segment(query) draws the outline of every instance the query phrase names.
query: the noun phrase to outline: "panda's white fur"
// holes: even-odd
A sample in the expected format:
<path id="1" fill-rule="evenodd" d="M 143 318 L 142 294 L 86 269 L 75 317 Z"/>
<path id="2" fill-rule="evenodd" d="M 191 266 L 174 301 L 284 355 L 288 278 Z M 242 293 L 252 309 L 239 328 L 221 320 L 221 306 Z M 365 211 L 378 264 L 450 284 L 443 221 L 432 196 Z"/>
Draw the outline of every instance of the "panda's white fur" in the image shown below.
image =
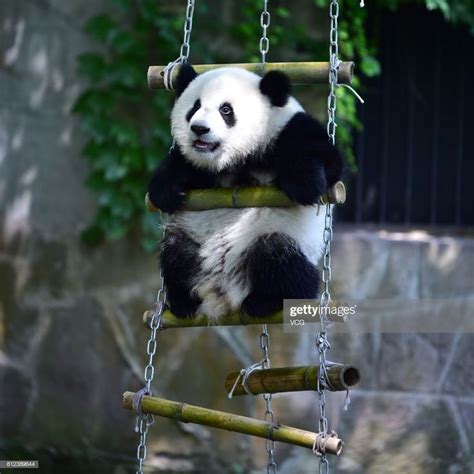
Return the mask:
<path id="1" fill-rule="evenodd" d="M 174 264 L 162 261 L 162 265 L 174 281 L 173 286 L 180 286 L 180 278 L 189 279 L 189 291 L 200 301 L 195 314 L 204 314 L 215 320 L 230 311 L 239 311 L 253 287 L 242 268 L 242 264 L 252 246 L 265 236 L 274 235 L 287 237 L 301 254 L 310 267 L 316 267 L 323 253 L 324 209 L 320 213 L 317 205 L 296 205 L 290 208 L 219 209 L 199 212 L 178 211 L 171 214 L 166 226 L 168 236 L 185 235 L 196 249 L 197 256 L 190 255 L 190 250 L 184 247 L 182 263 L 179 256 L 180 249 L 173 237 L 165 239 L 162 250 L 168 249 Z M 274 145 L 276 140 L 295 115 L 304 113 L 302 106 L 292 97 L 288 97 L 283 106 L 274 106 L 271 98 L 261 92 L 261 77 L 250 72 L 235 68 L 221 68 L 199 75 L 187 84 L 175 103 L 172 113 L 172 133 L 182 159 L 196 168 L 212 175 L 216 186 L 226 187 L 235 186 L 233 172 L 236 166 L 263 154 Z M 157 173 L 149 188 L 150 196 L 155 196 L 155 205 L 164 209 L 165 196 L 172 196 L 180 190 L 180 168 L 173 168 L 174 158 L 171 153 L 166 164 Z M 216 149 L 203 151 L 195 149 L 196 135 L 191 128 L 195 124 L 207 127 L 206 141 L 220 144 Z M 275 169 L 250 168 L 250 173 L 256 184 L 266 185 L 275 182 Z M 232 126 L 225 123 L 219 109 L 223 103 L 231 103 L 236 119 Z M 301 284 L 298 280 L 299 269 L 293 270 L 293 290 Z M 290 257 L 290 248 L 283 247 L 278 250 L 283 262 L 286 251 Z M 196 101 L 200 101 L 200 107 L 194 110 Z"/>
<path id="2" fill-rule="evenodd" d="M 271 233 L 279 233 L 287 235 L 297 242 L 301 250 L 311 263 L 317 265 L 322 255 L 323 249 L 324 211 L 318 212 L 317 206 L 296 206 L 292 208 L 268 208 L 222 209 L 198 212 L 180 212 L 173 215 L 168 225 L 184 229 L 201 247 L 199 254 L 202 261 L 201 270 L 196 273 L 194 289 L 202 300 L 198 313 L 206 314 L 212 318 L 218 318 L 227 312 L 239 310 L 250 289 L 248 280 L 242 284 L 237 271 L 246 251 L 258 237 Z"/>

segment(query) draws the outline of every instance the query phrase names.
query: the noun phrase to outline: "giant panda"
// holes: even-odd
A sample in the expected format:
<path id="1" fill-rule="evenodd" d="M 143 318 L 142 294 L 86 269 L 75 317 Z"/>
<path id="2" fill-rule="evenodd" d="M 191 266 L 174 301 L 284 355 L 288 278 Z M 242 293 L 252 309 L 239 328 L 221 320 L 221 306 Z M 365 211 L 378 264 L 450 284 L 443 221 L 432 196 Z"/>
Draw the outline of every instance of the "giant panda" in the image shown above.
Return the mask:
<path id="1" fill-rule="evenodd" d="M 229 67 L 219 68 L 198 75 L 190 65 L 182 65 L 177 80 L 177 96 L 171 117 L 171 127 L 175 145 L 156 171 L 149 185 L 149 198 L 153 205 L 170 215 L 161 247 L 160 260 L 170 309 L 178 317 L 191 318 L 198 314 L 206 314 L 211 322 L 230 312 L 242 312 L 257 319 L 281 309 L 285 298 L 317 298 L 319 290 L 319 274 L 317 266 L 323 252 L 324 211 L 318 213 L 317 199 L 342 177 L 343 162 L 340 154 L 330 142 L 322 125 L 303 110 L 302 106 L 291 95 L 290 80 L 280 71 L 270 71 L 262 77 L 242 69 Z M 272 184 L 283 190 L 296 204 L 290 208 L 265 208 L 219 209 L 196 212 L 180 211 L 186 192 L 190 189 Z"/>

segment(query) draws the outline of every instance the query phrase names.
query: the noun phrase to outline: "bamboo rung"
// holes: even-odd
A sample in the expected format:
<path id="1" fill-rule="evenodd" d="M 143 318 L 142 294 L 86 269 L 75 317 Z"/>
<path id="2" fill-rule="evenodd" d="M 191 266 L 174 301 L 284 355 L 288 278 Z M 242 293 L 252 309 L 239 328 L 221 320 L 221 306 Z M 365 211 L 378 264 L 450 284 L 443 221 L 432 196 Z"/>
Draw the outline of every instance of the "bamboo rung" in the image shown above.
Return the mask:
<path id="1" fill-rule="evenodd" d="M 198 211 L 222 208 L 270 207 L 289 207 L 297 205 L 294 201 L 290 200 L 284 192 L 272 186 L 263 186 L 261 187 L 223 188 L 192 190 L 188 192 L 182 210 L 189 211 Z M 319 203 L 323 205 L 328 203 L 335 204 L 343 204 L 346 199 L 346 191 L 343 181 L 338 181 L 327 193 L 320 197 Z M 156 212 L 160 211 L 151 202 L 147 193 L 145 200 L 146 207 L 151 212 Z"/>
<path id="2" fill-rule="evenodd" d="M 161 319 L 161 324 L 160 329 L 170 329 L 183 328 L 202 327 L 225 326 L 241 326 L 261 324 L 284 324 L 283 311 L 281 310 L 269 316 L 255 318 L 241 312 L 230 313 L 221 317 L 217 320 L 210 319 L 205 315 L 201 314 L 191 318 L 182 318 L 175 315 L 168 309 L 163 312 Z M 143 313 L 142 322 L 147 328 L 151 328 L 151 321 L 155 310 L 148 310 Z M 341 318 L 334 315 L 328 315 L 329 322 L 341 322 Z"/>
<path id="3" fill-rule="evenodd" d="M 256 370 L 249 375 L 247 382 L 247 386 L 250 392 L 255 395 L 266 393 L 277 393 L 316 390 L 319 373 L 319 366 L 302 366 L 300 367 L 290 367 Z M 335 364 L 328 367 L 327 373 L 330 384 L 329 390 L 334 391 L 344 391 L 354 387 L 360 380 L 360 370 L 354 366 L 338 364 Z M 241 379 L 240 371 L 235 371 L 228 375 L 225 382 L 225 389 L 229 395 L 235 385 L 232 395 L 234 396 L 247 395 Z"/>
<path id="4" fill-rule="evenodd" d="M 306 84 L 325 83 L 329 83 L 329 62 L 289 62 L 285 63 L 267 63 L 263 65 L 260 63 L 217 64 L 193 65 L 193 68 L 200 74 L 213 69 L 224 67 L 237 67 L 262 75 L 267 72 L 273 70 L 278 70 L 287 74 L 292 83 L 301 85 Z M 165 64 L 158 66 L 150 66 L 147 75 L 149 89 L 164 89 L 164 74 Z M 351 84 L 354 71 L 354 62 L 341 62 L 339 66 L 338 77 L 339 84 Z M 177 64 L 172 73 L 172 83 L 176 84 L 180 66 Z"/>
<path id="5" fill-rule="evenodd" d="M 283 323 L 283 312 L 281 311 L 269 316 L 260 318 L 253 318 L 245 314 L 239 313 L 231 313 L 221 318 L 216 322 L 214 322 L 204 315 L 198 315 L 193 318 L 180 318 L 176 316 L 169 310 L 165 310 L 162 315 L 161 324 L 162 329 L 184 328 L 191 327 L 214 326 L 250 325 L 257 324 L 279 324 Z M 145 326 L 149 328 L 154 312 L 153 310 L 144 311 L 143 318 L 143 322 Z"/>
<path id="6" fill-rule="evenodd" d="M 141 409 L 143 413 L 156 415 L 177 420 L 182 422 L 203 425 L 281 442 L 312 449 L 319 434 L 283 425 L 271 423 L 225 412 L 213 410 L 155 397 L 144 396 L 141 402 Z M 344 442 L 337 437 L 327 438 L 325 446 L 326 453 L 337 455 L 341 453 Z M 123 395 L 123 407 L 132 411 L 132 403 L 135 393 L 126 391 Z"/>

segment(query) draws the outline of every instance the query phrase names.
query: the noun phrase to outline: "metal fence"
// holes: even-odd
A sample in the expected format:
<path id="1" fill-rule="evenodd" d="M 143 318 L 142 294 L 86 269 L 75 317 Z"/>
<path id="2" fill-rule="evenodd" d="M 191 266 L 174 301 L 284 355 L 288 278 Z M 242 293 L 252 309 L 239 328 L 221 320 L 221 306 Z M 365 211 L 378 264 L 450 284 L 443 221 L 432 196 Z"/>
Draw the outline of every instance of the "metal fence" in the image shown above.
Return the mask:
<path id="1" fill-rule="evenodd" d="M 355 137 L 358 172 L 347 179 L 351 198 L 339 213 L 339 220 L 360 223 L 371 222 L 379 224 L 474 226 L 474 200 L 470 192 L 474 174 L 474 91 L 467 80 L 474 75 L 474 36 L 464 27 L 450 25 L 437 13 L 420 9 L 408 8 L 385 16 L 379 36 L 383 74 L 376 79 L 364 81 L 363 95 L 366 102 L 360 109 L 364 130 Z"/>

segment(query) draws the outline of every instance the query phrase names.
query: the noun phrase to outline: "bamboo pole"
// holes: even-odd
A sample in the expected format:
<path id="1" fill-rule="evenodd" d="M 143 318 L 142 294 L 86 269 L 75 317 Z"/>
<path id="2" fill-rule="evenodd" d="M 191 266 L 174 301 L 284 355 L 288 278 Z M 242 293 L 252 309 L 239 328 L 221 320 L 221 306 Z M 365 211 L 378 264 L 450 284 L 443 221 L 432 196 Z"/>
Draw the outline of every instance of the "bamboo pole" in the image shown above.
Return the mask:
<path id="1" fill-rule="evenodd" d="M 188 423 L 193 423 L 240 433 L 312 449 L 319 434 L 283 425 L 271 423 L 225 412 L 213 410 L 155 397 L 144 396 L 141 402 L 141 409 L 143 413 L 156 415 Z M 343 441 L 337 437 L 327 438 L 325 446 L 326 453 L 337 455 L 341 453 L 343 446 Z M 133 409 L 132 404 L 135 393 L 126 391 L 123 395 L 123 407 L 129 410 Z"/>
<path id="2" fill-rule="evenodd" d="M 176 316 L 169 310 L 164 310 L 161 321 L 161 329 L 185 328 L 190 327 L 215 326 L 249 325 L 260 324 L 279 324 L 283 323 L 283 312 L 281 311 L 269 316 L 260 318 L 253 318 L 245 314 L 237 312 L 226 315 L 214 322 L 204 315 L 198 315 L 193 318 L 180 318 Z M 145 326 L 149 328 L 154 311 L 152 310 L 144 311 L 143 318 L 143 322 Z"/>
<path id="3" fill-rule="evenodd" d="M 182 318 L 175 315 L 167 308 L 162 315 L 160 329 L 170 329 L 183 328 L 202 327 L 225 326 L 240 326 L 264 324 L 284 324 L 283 310 L 281 310 L 269 316 L 255 318 L 240 312 L 235 312 L 227 314 L 215 320 L 209 318 L 202 313 L 191 318 Z M 151 321 L 155 310 L 148 310 L 143 313 L 142 321 L 146 328 L 151 328 Z M 334 315 L 328 315 L 328 321 L 341 323 L 341 318 Z"/>
<path id="4" fill-rule="evenodd" d="M 257 324 L 283 324 L 283 309 L 267 316 L 255 318 L 247 314 L 238 312 L 226 314 L 215 320 L 211 319 L 204 314 L 199 314 L 191 318 L 180 318 L 174 314 L 167 308 L 161 316 L 161 322 L 160 329 L 168 329 L 189 328 L 202 327 L 225 326 L 247 326 Z M 151 320 L 155 311 L 151 309 L 144 312 L 142 317 L 143 323 L 147 328 L 151 329 Z M 332 322 L 341 323 L 341 318 L 330 314 L 327 319 Z"/>
<path id="5" fill-rule="evenodd" d="M 316 390 L 319 373 L 319 366 L 303 366 L 299 367 L 287 367 L 252 371 L 247 380 L 247 386 L 250 392 L 255 395 L 266 393 L 277 393 Z M 354 387 L 360 380 L 360 371 L 354 366 L 338 364 L 329 365 L 327 372 L 331 391 L 344 391 Z M 232 392 L 232 396 L 248 395 L 243 385 L 240 371 L 236 371 L 229 374 L 225 381 L 225 388 L 228 394 Z"/>
<path id="6" fill-rule="evenodd" d="M 290 200 L 284 192 L 272 186 L 263 186 L 259 187 L 223 188 L 191 190 L 187 194 L 185 202 L 181 210 L 190 211 L 198 211 L 222 208 L 270 207 L 290 207 L 297 204 Z M 322 205 L 329 203 L 334 204 L 341 204 L 345 202 L 346 198 L 346 192 L 345 187 L 342 181 L 339 181 L 333 185 L 327 193 L 320 197 L 319 203 Z M 160 211 L 151 202 L 147 193 L 145 200 L 146 208 L 151 212 L 156 212 Z"/>
<path id="7" fill-rule="evenodd" d="M 329 79 L 329 62 L 291 62 L 287 63 L 266 63 L 264 66 L 259 63 L 217 64 L 192 65 L 198 74 L 211 70 L 223 67 L 237 67 L 262 75 L 267 72 L 273 70 L 278 70 L 286 73 L 293 84 L 305 84 L 328 83 Z M 165 65 L 159 66 L 150 66 L 147 75 L 149 89 L 164 89 L 164 73 Z M 354 62 L 341 62 L 339 67 L 338 76 L 339 83 L 344 84 L 351 84 L 353 78 L 354 66 Z M 176 84 L 177 77 L 179 72 L 180 65 L 176 65 L 172 73 L 172 83 Z"/>

